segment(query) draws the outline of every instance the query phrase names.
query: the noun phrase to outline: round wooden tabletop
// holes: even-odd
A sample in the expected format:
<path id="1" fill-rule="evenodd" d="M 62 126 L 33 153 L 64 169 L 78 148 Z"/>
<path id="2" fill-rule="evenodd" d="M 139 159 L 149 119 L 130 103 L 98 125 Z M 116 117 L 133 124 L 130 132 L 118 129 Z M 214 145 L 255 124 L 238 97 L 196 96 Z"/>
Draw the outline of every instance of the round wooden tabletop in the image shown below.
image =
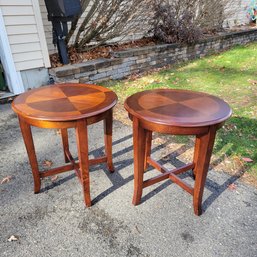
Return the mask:
<path id="1" fill-rule="evenodd" d="M 15 112 L 23 117 L 37 120 L 58 121 L 71 121 L 94 116 L 104 112 L 112 108 L 117 102 L 117 95 L 112 91 L 106 88 L 100 86 L 88 84 L 83 84 L 67 83 L 65 84 L 57 84 L 49 86 L 46 86 L 31 90 L 16 97 L 12 104 L 12 107 Z"/>
<path id="2" fill-rule="evenodd" d="M 127 98 L 124 105 L 126 109 L 131 115 L 143 120 L 157 124 L 181 127 L 196 127 L 212 125 L 220 123 L 224 121 L 231 116 L 232 112 L 228 104 L 219 98 L 208 94 L 186 90 L 164 89 L 157 89 L 155 90 L 149 90 L 137 93 Z"/>

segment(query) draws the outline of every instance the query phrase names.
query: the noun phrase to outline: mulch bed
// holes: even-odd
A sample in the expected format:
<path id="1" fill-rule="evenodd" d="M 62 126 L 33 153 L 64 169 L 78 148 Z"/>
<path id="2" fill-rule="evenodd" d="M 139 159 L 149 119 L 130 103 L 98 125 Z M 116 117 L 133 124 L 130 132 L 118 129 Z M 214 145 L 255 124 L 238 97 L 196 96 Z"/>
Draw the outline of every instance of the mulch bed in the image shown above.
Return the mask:
<path id="1" fill-rule="evenodd" d="M 121 44 L 115 44 L 97 47 L 85 52 L 78 52 L 74 47 L 70 47 L 68 50 L 69 59 L 71 64 L 78 63 L 82 62 L 83 61 L 95 59 L 100 58 L 110 58 L 112 57 L 112 53 L 116 51 L 119 51 L 131 48 L 136 48 L 145 46 L 149 46 L 157 44 L 156 40 L 152 38 L 143 38 L 141 39 Z M 57 53 L 50 55 L 51 67 L 53 68 L 63 66 Z"/>

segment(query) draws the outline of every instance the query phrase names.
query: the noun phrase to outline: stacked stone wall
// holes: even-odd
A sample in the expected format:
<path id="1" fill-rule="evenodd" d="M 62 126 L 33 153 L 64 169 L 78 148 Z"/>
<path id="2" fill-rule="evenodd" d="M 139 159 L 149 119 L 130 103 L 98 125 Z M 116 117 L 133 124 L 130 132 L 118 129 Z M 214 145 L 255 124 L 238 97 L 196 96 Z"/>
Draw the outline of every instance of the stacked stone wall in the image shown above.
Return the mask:
<path id="1" fill-rule="evenodd" d="M 189 46 L 185 46 L 177 44 L 166 44 L 150 46 L 133 49 L 129 49 L 122 51 L 114 52 L 111 59 L 107 59 L 103 58 L 94 60 L 86 61 L 81 63 L 55 68 L 50 70 L 50 74 L 56 82 L 67 82 L 67 81 L 83 83 L 96 83 L 107 80 L 114 79 L 121 79 L 133 74 L 150 70 L 156 68 L 160 68 L 168 65 L 203 57 L 207 55 L 217 53 L 230 48 L 236 45 L 242 45 L 257 40 L 257 29 L 251 29 L 253 30 L 232 33 L 216 36 L 203 40 L 196 44 Z"/>

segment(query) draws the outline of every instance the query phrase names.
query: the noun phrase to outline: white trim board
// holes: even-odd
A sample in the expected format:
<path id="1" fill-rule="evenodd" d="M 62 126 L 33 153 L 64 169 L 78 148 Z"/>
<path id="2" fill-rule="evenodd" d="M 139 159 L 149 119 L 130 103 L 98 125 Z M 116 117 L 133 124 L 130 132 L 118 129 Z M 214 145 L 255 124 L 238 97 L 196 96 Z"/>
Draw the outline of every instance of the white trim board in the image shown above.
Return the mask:
<path id="1" fill-rule="evenodd" d="M 41 48 L 43 56 L 44 62 L 45 67 L 47 68 L 51 67 L 47 45 L 46 38 L 44 30 L 42 18 L 39 4 L 38 0 L 32 0 L 33 7 L 35 16 L 38 33 L 40 40 Z"/>
<path id="2" fill-rule="evenodd" d="M 24 87 L 20 72 L 21 71 L 16 71 L 16 70 L 8 38 L 2 13 L 1 8 L 0 7 L 0 54 L 1 62 L 3 66 L 4 69 L 8 87 L 11 92 L 15 94 L 19 94 L 25 92 Z"/>

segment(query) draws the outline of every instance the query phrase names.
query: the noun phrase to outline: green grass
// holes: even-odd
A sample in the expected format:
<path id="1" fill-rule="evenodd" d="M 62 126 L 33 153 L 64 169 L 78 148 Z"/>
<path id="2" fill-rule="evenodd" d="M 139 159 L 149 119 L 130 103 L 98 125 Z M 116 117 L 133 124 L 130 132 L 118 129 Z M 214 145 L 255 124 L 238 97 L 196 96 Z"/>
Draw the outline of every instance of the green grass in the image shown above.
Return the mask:
<path id="1" fill-rule="evenodd" d="M 226 123 L 225 127 L 219 130 L 215 143 L 214 154 L 221 156 L 229 156 L 231 160 L 236 159 L 243 163 L 244 170 L 251 174 L 257 179 L 257 120 L 256 122 L 257 112 L 257 43 L 253 43 L 246 46 L 239 46 L 218 55 L 214 55 L 204 58 L 174 66 L 168 69 L 153 73 L 134 80 L 114 81 L 104 84 L 116 92 L 119 98 L 122 103 L 130 95 L 142 90 L 166 87 L 164 88 L 186 89 L 205 92 L 215 95 L 225 100 L 233 108 L 233 115 Z M 243 157 L 251 158 L 254 162 L 248 163 L 243 161 Z M 181 140 L 185 143 L 185 137 Z"/>

